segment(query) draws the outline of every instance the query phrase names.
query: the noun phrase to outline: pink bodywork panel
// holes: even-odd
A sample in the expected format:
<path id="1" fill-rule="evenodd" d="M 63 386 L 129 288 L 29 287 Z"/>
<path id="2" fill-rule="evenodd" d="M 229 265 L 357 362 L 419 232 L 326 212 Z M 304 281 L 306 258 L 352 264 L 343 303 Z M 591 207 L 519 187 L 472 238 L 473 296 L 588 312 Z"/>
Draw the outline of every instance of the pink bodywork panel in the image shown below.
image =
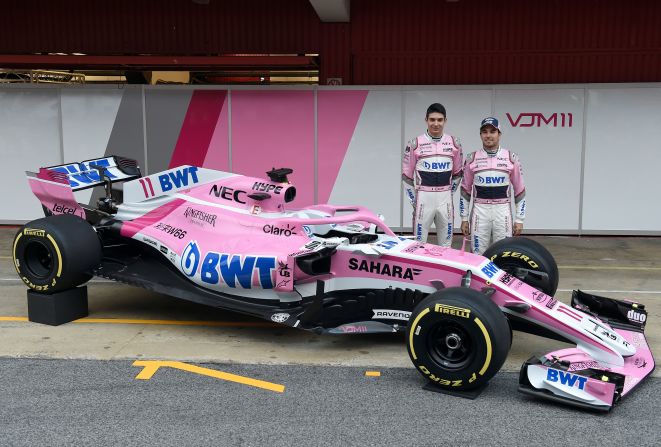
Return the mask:
<path id="1" fill-rule="evenodd" d="M 84 219 L 85 217 L 85 212 L 79 205 L 67 180 L 64 182 L 51 180 L 49 177 L 43 178 L 45 175 L 40 173 L 39 177 L 29 177 L 28 182 L 31 189 L 34 194 L 44 206 L 54 214 L 69 214 L 76 215 Z"/>

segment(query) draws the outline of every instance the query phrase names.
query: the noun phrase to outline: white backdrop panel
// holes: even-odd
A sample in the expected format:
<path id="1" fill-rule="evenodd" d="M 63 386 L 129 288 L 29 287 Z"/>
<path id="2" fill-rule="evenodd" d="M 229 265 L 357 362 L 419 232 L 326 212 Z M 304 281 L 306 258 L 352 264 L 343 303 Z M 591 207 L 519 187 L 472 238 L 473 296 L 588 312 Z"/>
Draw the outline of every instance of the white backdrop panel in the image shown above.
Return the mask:
<path id="1" fill-rule="evenodd" d="M 0 152 L 2 159 L 4 173 L 1 186 L 3 205 L 0 209 L 0 220 L 7 222 L 16 222 L 30 220 L 43 216 L 40 204 L 29 188 L 24 171 L 37 171 L 40 166 L 59 164 L 61 160 L 59 101 L 59 89 L 53 89 L 12 89 L 0 90 Z"/>
<path id="2" fill-rule="evenodd" d="M 109 89 L 102 89 L 86 88 L 82 90 L 71 90 L 65 89 L 61 91 L 62 111 L 62 135 L 64 162 L 76 162 L 104 156 L 122 97 L 123 91 L 115 88 Z M 88 203 L 93 190 L 89 189 L 76 193 L 77 200 L 83 203 Z"/>
<path id="3" fill-rule="evenodd" d="M 584 90 L 572 88 L 564 89 L 551 86 L 521 89 L 496 88 L 495 115 L 500 121 L 502 130 L 501 145 L 520 155 L 526 186 L 527 216 L 523 227 L 528 230 L 577 230 L 579 222 L 580 187 L 584 98 Z"/>
<path id="4" fill-rule="evenodd" d="M 463 147 L 464 155 L 481 147 L 479 135 L 479 124 L 481 120 L 491 114 L 492 106 L 492 89 L 484 89 L 474 90 L 453 87 L 446 89 L 405 91 L 404 141 L 400 151 L 400 157 L 403 152 L 403 145 L 408 141 L 425 132 L 426 128 L 425 116 L 428 106 L 437 101 L 445 106 L 447 114 L 447 123 L 443 132 L 460 138 Z M 403 227 L 412 230 L 412 208 L 407 198 L 403 197 L 402 203 L 403 211 Z M 455 216 L 454 221 L 456 233 L 461 223 L 458 206 L 459 200 L 459 195 L 455 193 Z"/>
<path id="5" fill-rule="evenodd" d="M 376 213 L 384 214 L 386 224 L 392 227 L 399 227 L 400 213 L 399 202 L 400 194 L 401 112 L 401 92 L 372 90 L 367 97 L 329 200 L 333 204 L 345 205 L 349 204 L 366 206 Z"/>
<path id="6" fill-rule="evenodd" d="M 584 188 L 583 230 L 626 230 L 659 232 L 661 228 L 661 202 L 658 197 L 658 182 L 661 141 L 659 137 L 659 128 L 661 121 L 661 88 L 633 88 L 601 89 L 593 88 L 589 90 Z"/>

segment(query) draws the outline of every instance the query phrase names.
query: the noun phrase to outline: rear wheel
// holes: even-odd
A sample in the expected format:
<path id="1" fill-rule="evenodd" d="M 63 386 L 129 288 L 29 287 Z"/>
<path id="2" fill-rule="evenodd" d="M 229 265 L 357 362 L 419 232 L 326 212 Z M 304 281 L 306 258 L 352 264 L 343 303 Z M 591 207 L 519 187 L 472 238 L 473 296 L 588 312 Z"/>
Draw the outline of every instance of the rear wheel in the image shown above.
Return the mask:
<path id="1" fill-rule="evenodd" d="M 13 258 L 15 267 L 20 277 L 30 289 L 47 294 L 53 293 L 75 287 L 88 281 L 92 276 L 92 269 L 100 263 L 102 254 L 100 241 L 96 232 L 90 224 L 77 216 L 67 215 L 55 215 L 32 221 L 21 228 L 14 238 L 13 249 Z"/>
<path id="2" fill-rule="evenodd" d="M 556 261 L 547 249 L 536 241 L 523 237 L 511 237 L 498 241 L 492 245 L 484 252 L 484 256 L 488 258 L 499 268 L 516 277 L 520 277 L 523 282 L 551 296 L 555 294 L 559 281 L 559 274 Z M 542 276 L 535 273 L 542 273 Z"/>
<path id="3" fill-rule="evenodd" d="M 511 342 L 511 333 L 507 320 L 496 304 L 486 296 L 472 289 L 460 288 L 443 289 L 429 296 L 418 305 L 410 317 L 407 333 L 407 347 L 411 360 L 418 370 L 429 380 L 441 386 L 456 390 L 466 390 L 482 386 L 499 371 L 505 361 Z"/>

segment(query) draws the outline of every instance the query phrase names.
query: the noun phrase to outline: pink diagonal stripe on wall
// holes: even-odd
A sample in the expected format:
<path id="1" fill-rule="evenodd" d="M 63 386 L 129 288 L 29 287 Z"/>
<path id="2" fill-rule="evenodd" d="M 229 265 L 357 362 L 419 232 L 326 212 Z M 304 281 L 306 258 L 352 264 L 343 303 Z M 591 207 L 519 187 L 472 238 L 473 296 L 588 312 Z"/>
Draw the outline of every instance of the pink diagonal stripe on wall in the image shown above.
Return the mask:
<path id="1" fill-rule="evenodd" d="M 203 166 L 211 140 L 217 125 L 219 117 L 227 96 L 227 90 L 198 90 L 193 93 L 169 166 L 171 168 L 187 164 L 197 166 Z"/>
<path id="2" fill-rule="evenodd" d="M 368 90 L 346 90 L 334 91 L 319 91 L 317 99 L 318 133 L 318 203 L 327 203 L 338 175 L 362 110 L 368 94 Z"/>
<path id="3" fill-rule="evenodd" d="M 295 172 L 288 178 L 297 187 L 297 196 L 290 208 L 302 207 L 314 203 L 314 96 L 311 90 L 240 90 L 231 92 L 232 112 L 232 169 L 234 173 L 262 178 L 266 178 L 265 172 L 273 168 L 291 167 Z"/>

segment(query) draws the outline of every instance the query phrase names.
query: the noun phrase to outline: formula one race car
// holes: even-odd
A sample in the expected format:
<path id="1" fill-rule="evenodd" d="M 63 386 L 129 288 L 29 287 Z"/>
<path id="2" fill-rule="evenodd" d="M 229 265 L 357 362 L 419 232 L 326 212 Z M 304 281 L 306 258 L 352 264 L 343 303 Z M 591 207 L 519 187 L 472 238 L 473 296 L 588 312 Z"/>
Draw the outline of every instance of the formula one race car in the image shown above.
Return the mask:
<path id="1" fill-rule="evenodd" d="M 297 192 L 287 179 L 290 169 L 272 169 L 265 180 L 191 166 L 182 166 L 143 177 L 134 160 L 112 156 L 99 159 L 45 168 L 28 175 L 30 186 L 48 216 L 28 223 L 16 235 L 13 247 L 14 266 L 31 291 L 50 295 L 70 290 L 97 276 L 200 303 L 245 313 L 318 333 L 345 333 L 406 332 L 407 349 L 416 368 L 430 381 L 451 390 L 470 390 L 484 385 L 502 367 L 511 344 L 512 328 L 576 344 L 576 348 L 565 349 L 529 359 L 520 369 L 520 391 L 590 409 L 608 410 L 652 372 L 655 364 L 643 332 L 647 316 L 643 305 L 628 301 L 619 301 L 575 291 L 570 307 L 553 298 L 558 282 L 558 271 L 551 254 L 538 243 L 521 237 L 503 240 L 490 247 L 485 257 L 396 236 L 380 217 L 363 208 L 317 205 L 299 209 L 288 209 Z M 93 208 L 76 202 L 73 191 L 105 185 L 105 194 Z M 121 200 L 113 185 L 123 187 Z"/>

